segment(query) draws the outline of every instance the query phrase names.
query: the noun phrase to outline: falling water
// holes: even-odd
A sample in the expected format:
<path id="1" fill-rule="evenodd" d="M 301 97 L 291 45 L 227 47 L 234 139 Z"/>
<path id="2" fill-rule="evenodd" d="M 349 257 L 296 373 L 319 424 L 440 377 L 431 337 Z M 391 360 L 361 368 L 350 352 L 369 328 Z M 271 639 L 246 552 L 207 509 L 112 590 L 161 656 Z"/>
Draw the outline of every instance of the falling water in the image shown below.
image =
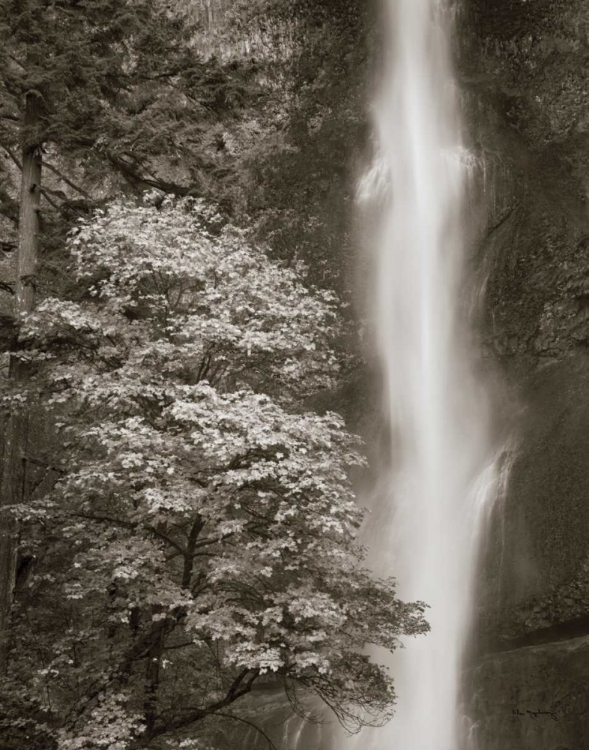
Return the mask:
<path id="1" fill-rule="evenodd" d="M 390 662 L 398 697 L 396 716 L 386 727 L 363 734 L 352 746 L 380 750 L 454 750 L 465 747 L 460 734 L 459 698 L 461 662 L 469 626 L 474 571 L 484 517 L 495 493 L 496 473 L 488 433 L 488 398 L 477 374 L 468 329 L 468 296 L 465 292 L 465 194 L 470 158 L 462 142 L 462 126 L 448 47 L 449 8 L 444 0 L 385 0 L 389 52 L 380 93 L 374 106 L 379 155 L 377 162 L 361 184 L 361 192 L 380 205 L 380 222 L 373 241 L 375 274 L 371 285 L 374 340 L 384 376 L 387 417 L 391 434 L 387 492 L 380 498 L 368 539 L 382 572 L 397 576 L 401 599 L 427 601 L 431 634 L 406 643 Z"/>

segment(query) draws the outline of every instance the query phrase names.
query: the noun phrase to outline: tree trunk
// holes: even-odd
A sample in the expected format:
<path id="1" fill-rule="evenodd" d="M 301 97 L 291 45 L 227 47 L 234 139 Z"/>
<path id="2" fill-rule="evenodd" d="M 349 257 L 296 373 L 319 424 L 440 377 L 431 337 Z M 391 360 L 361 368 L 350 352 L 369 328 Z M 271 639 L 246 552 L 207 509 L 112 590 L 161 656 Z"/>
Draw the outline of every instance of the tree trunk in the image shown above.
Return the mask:
<path id="1" fill-rule="evenodd" d="M 18 523 L 4 508 L 22 503 L 25 495 L 25 470 L 29 417 L 27 405 L 22 408 L 13 409 L 7 421 L 4 439 L 4 451 L 0 492 L 0 524 L 0 674 L 5 671 L 8 661 L 10 616 L 14 592 L 18 538 Z M 22 136 L 22 174 L 19 219 L 18 265 L 15 292 L 15 317 L 18 323 L 21 317 L 32 312 L 34 308 L 39 236 L 39 219 L 42 157 L 39 141 L 39 119 L 40 97 L 36 92 L 29 92 L 26 97 Z M 14 354 L 10 357 L 9 376 L 10 380 L 25 382 L 28 377 L 28 367 Z"/>

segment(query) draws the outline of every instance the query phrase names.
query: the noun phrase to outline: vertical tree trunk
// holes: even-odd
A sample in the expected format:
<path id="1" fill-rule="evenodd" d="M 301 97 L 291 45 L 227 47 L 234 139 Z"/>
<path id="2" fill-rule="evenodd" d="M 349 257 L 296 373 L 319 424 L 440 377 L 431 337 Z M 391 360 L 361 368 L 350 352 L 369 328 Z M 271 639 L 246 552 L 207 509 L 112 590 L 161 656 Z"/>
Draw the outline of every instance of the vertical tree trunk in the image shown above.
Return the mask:
<path id="1" fill-rule="evenodd" d="M 26 407 L 13 410 L 7 422 L 4 438 L 4 451 L 0 492 L 0 674 L 6 670 L 8 658 L 10 616 L 14 592 L 18 535 L 18 525 L 9 512 L 1 512 L 6 506 L 16 505 L 23 502 L 25 489 L 25 461 L 28 432 L 29 415 Z M 22 135 L 22 177 L 20 201 L 18 263 L 15 293 L 15 318 L 19 318 L 33 311 L 35 302 L 35 283 L 37 266 L 39 235 L 39 218 L 42 158 L 39 140 L 39 115 L 40 99 L 36 92 L 29 92 L 26 96 Z M 29 368 L 14 355 L 10 359 L 9 376 L 13 381 L 26 381 Z"/>

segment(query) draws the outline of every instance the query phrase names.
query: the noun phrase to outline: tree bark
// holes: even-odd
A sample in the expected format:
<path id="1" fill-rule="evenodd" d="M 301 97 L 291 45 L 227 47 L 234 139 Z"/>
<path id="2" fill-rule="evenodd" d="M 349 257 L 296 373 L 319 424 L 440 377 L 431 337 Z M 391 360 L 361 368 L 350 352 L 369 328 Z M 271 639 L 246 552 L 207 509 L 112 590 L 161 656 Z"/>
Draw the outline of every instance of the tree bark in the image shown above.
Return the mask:
<path id="1" fill-rule="evenodd" d="M 13 408 L 6 425 L 4 440 L 4 450 L 0 491 L 0 674 L 5 671 L 8 663 L 10 627 L 10 617 L 14 593 L 18 542 L 18 523 L 5 508 L 23 503 L 25 496 L 26 464 L 26 451 L 28 439 L 29 413 L 26 404 L 21 408 Z M 41 104 L 40 97 L 36 92 L 29 92 L 26 96 L 22 135 L 22 175 L 19 217 L 19 239 L 15 290 L 14 313 L 17 325 L 21 318 L 34 311 L 38 255 L 42 160 L 39 139 L 39 112 Z M 14 382 L 26 382 L 29 374 L 27 365 L 15 354 L 10 356 L 9 377 Z"/>

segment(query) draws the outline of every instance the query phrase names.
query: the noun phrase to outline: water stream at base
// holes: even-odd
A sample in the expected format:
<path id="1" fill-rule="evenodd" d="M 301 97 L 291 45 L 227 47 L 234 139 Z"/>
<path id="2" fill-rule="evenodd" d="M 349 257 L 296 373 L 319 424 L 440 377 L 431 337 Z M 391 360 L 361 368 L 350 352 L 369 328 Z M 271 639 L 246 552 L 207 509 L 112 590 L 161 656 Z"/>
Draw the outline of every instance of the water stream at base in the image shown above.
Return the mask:
<path id="1" fill-rule="evenodd" d="M 384 0 L 388 39 L 382 86 L 374 107 L 379 156 L 360 186 L 365 199 L 380 204 L 380 221 L 370 243 L 374 273 L 370 287 L 374 342 L 383 372 L 386 414 L 391 436 L 389 466 L 383 475 L 372 522 L 364 537 L 379 573 L 397 576 L 401 599 L 426 601 L 431 633 L 409 642 L 390 659 L 398 700 L 395 718 L 385 727 L 363 731 L 359 738 L 340 742 L 341 747 L 368 750 L 463 750 L 467 745 L 458 708 L 461 665 L 471 617 L 475 568 L 486 517 L 497 491 L 498 474 L 489 436 L 489 400 L 476 370 L 468 328 L 469 311 L 465 291 L 465 193 L 470 159 L 462 141 L 462 125 L 449 51 L 450 13 L 445 0 Z"/>

